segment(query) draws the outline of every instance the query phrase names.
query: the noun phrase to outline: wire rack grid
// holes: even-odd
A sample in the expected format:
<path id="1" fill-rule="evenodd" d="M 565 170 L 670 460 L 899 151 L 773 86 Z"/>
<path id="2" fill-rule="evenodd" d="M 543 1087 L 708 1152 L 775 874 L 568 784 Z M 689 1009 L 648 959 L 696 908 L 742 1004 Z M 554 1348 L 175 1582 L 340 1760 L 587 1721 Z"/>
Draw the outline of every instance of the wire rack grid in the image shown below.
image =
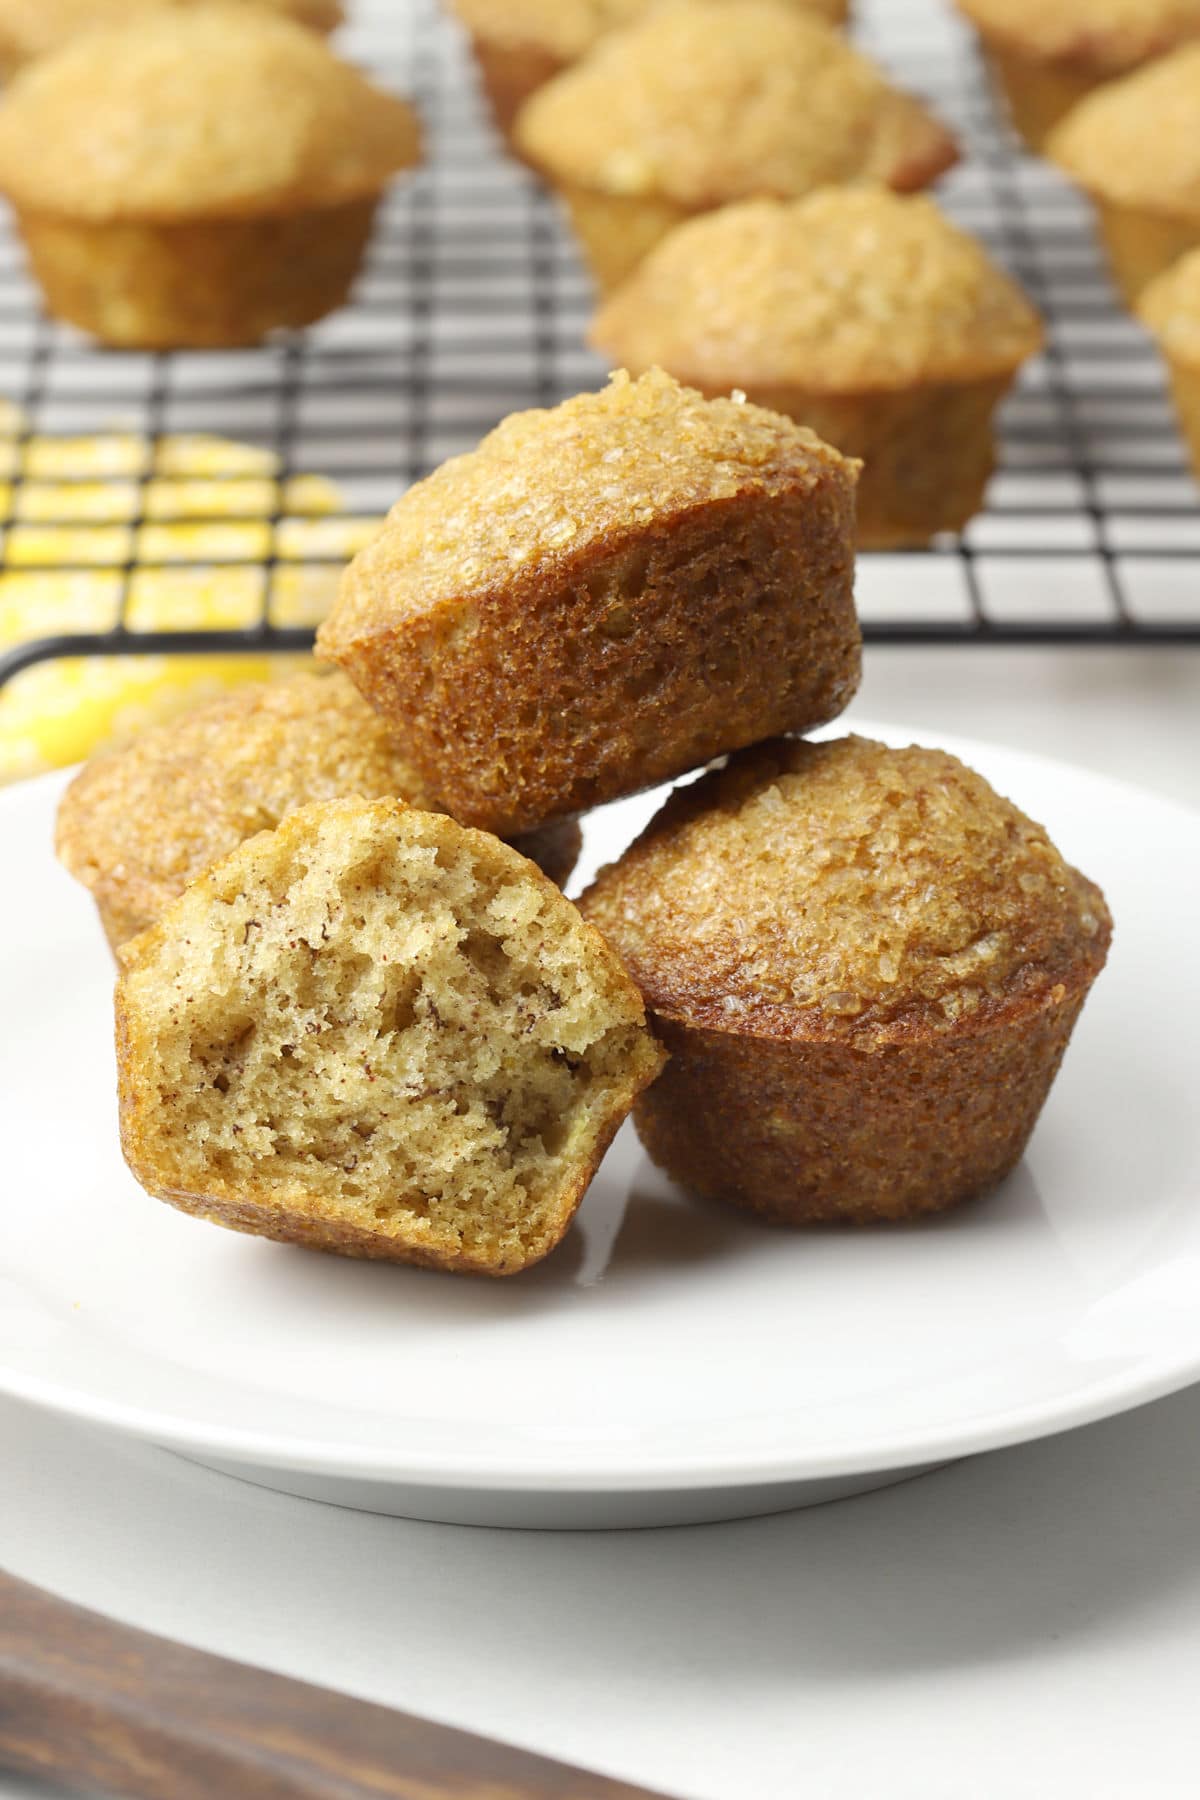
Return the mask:
<path id="1" fill-rule="evenodd" d="M 282 622 L 275 604 L 282 570 L 336 565 L 345 553 L 288 549 L 288 480 L 300 470 L 331 479 L 347 520 L 376 519 L 404 487 L 476 441 L 508 412 L 602 384 L 607 370 L 582 341 L 591 303 L 589 286 L 551 197 L 501 152 L 483 114 L 464 41 L 433 0 L 360 0 L 345 49 L 418 105 L 426 122 L 427 163 L 385 200 L 370 257 L 352 305 L 309 331 L 241 352 L 141 355 L 101 351 L 41 314 L 11 234 L 0 238 L 0 391 L 15 407 L 0 533 L 0 589 L 18 563 L 25 581 L 94 573 L 94 564 L 23 555 L 31 444 L 120 428 L 144 446 L 122 555 L 105 559 L 113 607 L 102 629 L 33 636 L 0 656 L 0 680 L 35 662 L 70 655 L 305 648 L 310 625 Z M 922 643 L 1200 643 L 1200 509 L 1153 346 L 1117 305 L 1097 254 L 1087 207 L 1044 164 L 1020 153 L 997 111 L 974 48 L 944 0 L 859 0 L 858 38 L 903 84 L 926 95 L 960 134 L 966 155 L 941 192 L 947 209 L 1020 278 L 1048 321 L 1049 345 L 1003 410 L 1001 460 L 986 510 L 966 530 L 921 552 L 861 557 L 858 596 L 867 640 Z M 224 629 L 137 629 L 128 604 L 138 576 L 171 560 L 145 548 L 155 448 L 175 435 L 210 432 L 271 452 L 274 479 L 264 547 L 205 558 L 208 569 L 254 576 L 258 600 L 251 622 Z M 96 478 L 60 469 L 55 479 L 68 490 Z M 208 524 L 225 523 L 218 483 Z"/>

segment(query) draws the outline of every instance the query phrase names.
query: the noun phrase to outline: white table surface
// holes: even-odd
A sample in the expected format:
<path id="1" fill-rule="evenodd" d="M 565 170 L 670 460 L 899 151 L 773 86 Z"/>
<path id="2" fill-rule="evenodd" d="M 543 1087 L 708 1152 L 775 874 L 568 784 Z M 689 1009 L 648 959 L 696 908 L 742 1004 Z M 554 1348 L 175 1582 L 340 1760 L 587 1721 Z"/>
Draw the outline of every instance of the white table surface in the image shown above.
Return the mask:
<path id="1" fill-rule="evenodd" d="M 205 1648 L 493 1734 L 694 1800 L 1015 1800 L 1139 1800 L 1200 1794 L 1200 1738 L 1194 1721 L 1200 1666 L 1200 1388 L 1087 1430 L 965 1463 L 853 1502 L 751 1522 L 674 1531 L 604 1534 L 500 1533 L 376 1518 L 273 1495 L 150 1450 L 0 1401 L 0 1565 L 71 1599 Z M 913 727 L 914 735 L 961 732 L 1059 756 L 1200 803 L 1200 655 L 1190 652 L 873 650 L 856 713 Z M 2 1800 L 45 1800 L 48 1789 L 0 1777 Z"/>

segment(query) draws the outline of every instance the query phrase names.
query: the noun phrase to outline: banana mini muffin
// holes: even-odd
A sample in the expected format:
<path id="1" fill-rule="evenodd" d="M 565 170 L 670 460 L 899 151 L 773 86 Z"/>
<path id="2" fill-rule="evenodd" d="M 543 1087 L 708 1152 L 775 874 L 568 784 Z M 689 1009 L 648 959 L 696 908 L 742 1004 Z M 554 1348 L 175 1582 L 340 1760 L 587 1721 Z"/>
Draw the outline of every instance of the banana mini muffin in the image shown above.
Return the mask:
<path id="1" fill-rule="evenodd" d="M 94 31 L 24 70 L 0 102 L 0 190 L 12 201 L 31 265 L 51 312 L 110 344 L 146 348 L 252 344 L 274 328 L 304 326 L 342 304 L 358 269 L 380 195 L 393 175 L 419 159 L 419 125 L 407 104 L 377 89 L 333 55 L 317 35 L 256 5 L 226 4 L 156 12 L 127 25 Z"/>
<path id="2" fill-rule="evenodd" d="M 656 370 L 634 382 L 621 372 L 603 392 L 582 394 L 552 410 L 512 414 L 472 452 L 448 462 L 401 497 L 378 535 L 351 563 L 318 638 L 318 652 L 341 665 L 385 719 L 393 719 L 422 778 L 454 817 L 509 837 L 655 783 L 780 730 L 802 730 L 838 715 L 858 685 L 861 645 L 852 596 L 855 465 L 790 420 L 736 400 L 709 401 Z"/>
<path id="3" fill-rule="evenodd" d="M 1138 72 L 1098 90 L 1074 109 L 1049 137 L 1046 153 L 1093 198 L 1114 277 L 1127 301 L 1133 304 L 1147 284 L 1189 250 L 1200 245 L 1200 43 L 1163 57 Z"/>
<path id="4" fill-rule="evenodd" d="M 404 751 L 346 677 L 336 673 L 299 675 L 274 684 L 252 684 L 142 734 L 127 746 L 93 757 L 73 781 L 59 807 L 55 848 L 65 867 L 93 894 L 107 938 L 114 949 L 151 924 L 190 881 L 253 834 L 272 827 L 302 805 L 341 797 L 398 798 L 425 809 L 440 810 Z M 578 858 L 582 835 L 576 822 L 562 822 L 521 840 L 517 847 L 561 886 Z"/>
<path id="5" fill-rule="evenodd" d="M 1156 279 L 1143 293 L 1138 309 L 1140 318 L 1155 335 L 1167 365 L 1176 410 L 1196 474 L 1200 479 L 1200 250 L 1193 251 Z"/>
<path id="6" fill-rule="evenodd" d="M 864 464 L 858 494 L 858 542 L 869 549 L 920 543 L 939 530 L 959 530 L 980 507 L 995 460 L 992 415 L 1020 367 L 1042 345 L 1041 321 L 1022 293 L 975 241 L 954 228 L 930 201 L 865 187 L 823 189 L 798 201 L 755 200 L 707 214 L 671 232 L 602 308 L 591 329 L 592 344 L 634 371 L 657 364 L 707 394 L 741 388 L 752 401 L 788 414 Z"/>
<path id="7" fill-rule="evenodd" d="M 794 198 L 823 185 L 872 180 L 905 192 L 926 187 L 957 159 L 954 140 L 917 100 L 892 88 L 875 65 L 851 49 L 835 30 L 774 0 L 685 0 L 656 9 L 644 21 L 604 39 L 588 57 L 545 86 L 523 109 L 514 131 L 518 148 L 561 194 L 601 290 L 617 285 L 666 232 L 696 213 L 750 197 Z"/>
<path id="8" fill-rule="evenodd" d="M 586 54 L 606 33 L 639 20 L 657 0 L 450 0 L 451 7 L 469 33 L 492 112 L 500 129 L 508 136 L 520 107 L 542 85 Z M 848 0 L 780 0 L 785 4 L 837 24 L 845 21 Z"/>
<path id="9" fill-rule="evenodd" d="M 650 1155 L 682 1184 L 785 1223 L 903 1219 L 949 1207 L 998 1183 L 1020 1160 L 1084 1000 L 1106 957 L 1112 925 L 1100 890 L 1065 863 L 1044 832 L 956 759 L 940 751 L 847 738 L 819 744 L 784 741 L 754 748 L 671 798 L 624 857 L 601 873 L 580 906 L 616 948 L 645 997 L 652 1025 L 672 1057 L 661 1079 L 639 1102 L 636 1125 Z"/>
<path id="10" fill-rule="evenodd" d="M 537 1261 L 559 1243 L 607 1146 L 639 1090 L 658 1073 L 663 1055 L 645 1027 L 643 1005 L 612 951 L 552 884 L 512 848 L 442 817 L 384 800 L 347 799 L 306 807 L 241 846 L 172 901 L 156 925 L 124 947 L 116 1003 L 122 1146 L 133 1173 L 152 1194 L 234 1229 L 344 1254 L 505 1276 Z"/>
<path id="11" fill-rule="evenodd" d="M 1034 150 L 1040 150 L 1053 127 L 1092 90 L 1200 36 L 1200 0 L 956 0 L 958 8 L 977 28 L 991 66 L 1003 90 L 1016 128 Z"/>
<path id="12" fill-rule="evenodd" d="M 80 33 L 104 25 L 118 25 L 143 20 L 159 12 L 190 7 L 204 0 L 0 0 L 0 73 L 11 76 L 24 63 L 61 48 Z M 333 31 L 344 18 L 338 0 L 245 0 L 291 18 L 308 28 L 326 33 Z"/>

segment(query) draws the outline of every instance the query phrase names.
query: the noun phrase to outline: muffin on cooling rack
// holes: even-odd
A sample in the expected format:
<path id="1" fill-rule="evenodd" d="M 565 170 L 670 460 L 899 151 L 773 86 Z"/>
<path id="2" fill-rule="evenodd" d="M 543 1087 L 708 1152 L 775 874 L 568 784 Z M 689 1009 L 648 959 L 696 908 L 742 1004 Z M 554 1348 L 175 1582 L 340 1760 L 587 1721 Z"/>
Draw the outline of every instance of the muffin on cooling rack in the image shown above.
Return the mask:
<path id="1" fill-rule="evenodd" d="M 992 415 L 1023 362 L 1041 347 L 1041 323 L 1022 293 L 973 240 L 954 228 L 929 200 L 863 187 L 823 189 L 798 201 L 754 200 L 704 215 L 668 235 L 601 309 L 591 328 L 592 344 L 635 372 L 656 364 L 707 394 L 741 388 L 753 402 L 785 412 L 864 464 L 858 492 L 858 543 L 867 548 L 920 544 L 939 531 L 960 529 L 980 507 L 995 460 Z"/>
<path id="2" fill-rule="evenodd" d="M 1143 293 L 1138 308 L 1139 316 L 1156 337 L 1168 368 L 1177 415 L 1198 479 L 1200 475 L 1200 249 L 1192 252 L 1159 277 Z"/>
<path id="3" fill-rule="evenodd" d="M 318 651 L 342 666 L 383 717 L 394 719 L 423 778 L 456 818 L 510 836 L 655 783 L 779 730 L 803 730 L 840 713 L 858 684 L 861 642 L 852 598 L 855 465 L 787 418 L 731 399 L 708 401 L 656 370 L 634 382 L 620 373 L 604 391 L 508 418 L 473 452 L 450 461 L 399 499 L 380 533 L 351 563 L 318 638 Z"/>
<path id="4" fill-rule="evenodd" d="M 645 997 L 652 1025 L 672 1057 L 658 1083 L 637 1103 L 636 1125 L 650 1155 L 682 1185 L 785 1223 L 903 1219 L 947 1208 L 998 1183 L 1020 1160 L 1085 998 L 1106 957 L 1112 925 L 1100 890 L 1065 863 L 1042 830 L 949 754 L 849 737 L 821 744 L 781 741 L 751 749 L 672 797 L 625 855 L 601 873 L 580 906 L 614 946 Z"/>
<path id="5" fill-rule="evenodd" d="M 80 33 L 104 25 L 119 25 L 147 19 L 157 13 L 202 4 L 205 0 L 0 0 L 0 73 L 10 75 L 27 62 L 63 47 Z M 300 24 L 327 34 L 336 28 L 344 16 L 338 0 L 245 0 L 291 18 Z"/>
<path id="6" fill-rule="evenodd" d="M 391 797 L 439 810 L 404 751 L 345 676 L 332 672 L 301 674 L 280 683 L 249 685 L 90 760 L 68 788 L 57 814 L 56 850 L 65 867 L 92 892 L 107 936 L 114 949 L 150 925 L 187 884 L 250 836 L 309 803 L 354 795 L 370 799 Z M 568 821 L 525 838 L 516 846 L 560 885 L 570 876 L 582 842 L 578 825 Z"/>
<path id="7" fill-rule="evenodd" d="M 381 192 L 393 175 L 419 158 L 419 128 L 412 110 L 336 59 L 316 34 L 256 6 L 226 3 L 157 13 L 128 25 L 93 32 L 24 70 L 0 102 L 0 189 L 12 202 L 33 270 L 51 312 L 110 344 L 146 348 L 226 346 L 253 343 L 274 328 L 307 325 L 343 302 L 358 269 Z"/>
<path id="8" fill-rule="evenodd" d="M 396 802 L 347 799 L 304 808 L 243 844 L 171 903 L 156 925 L 124 947 L 116 1000 L 122 1145 L 132 1171 L 151 1194 L 234 1229 L 339 1253 L 494 1275 L 509 1275 L 545 1256 L 561 1239 L 612 1135 L 664 1059 L 645 1026 L 642 1001 L 609 947 L 540 871 L 495 838 Z"/>
<path id="9" fill-rule="evenodd" d="M 952 137 L 915 99 L 892 88 L 875 65 L 857 53 L 829 26 L 770 0 L 678 0 L 653 11 L 644 21 L 604 39 L 588 57 L 545 86 L 523 109 L 514 131 L 519 150 L 559 191 L 601 290 L 617 285 L 667 231 L 696 213 L 755 196 L 798 197 L 822 185 L 873 179 L 903 192 L 925 187 L 955 161 Z"/>
<path id="10" fill-rule="evenodd" d="M 486 93 L 497 124 L 507 137 L 522 105 L 542 85 L 586 54 L 606 33 L 640 19 L 657 0 L 450 0 L 450 4 L 469 34 Z M 780 0 L 784 4 L 834 23 L 845 21 L 848 9 L 847 0 Z"/>
<path id="11" fill-rule="evenodd" d="M 1034 150 L 1041 150 L 1051 129 L 1090 91 L 1200 36 L 1200 0 L 956 0 L 959 9 L 977 28 L 990 65 L 1004 93 L 1014 125 Z"/>
<path id="12" fill-rule="evenodd" d="M 1050 135 L 1046 152 L 1094 201 L 1113 273 L 1125 299 L 1132 304 L 1145 286 L 1186 252 L 1200 245 L 1200 43 L 1159 59 L 1138 72 L 1102 88 L 1081 102 Z"/>

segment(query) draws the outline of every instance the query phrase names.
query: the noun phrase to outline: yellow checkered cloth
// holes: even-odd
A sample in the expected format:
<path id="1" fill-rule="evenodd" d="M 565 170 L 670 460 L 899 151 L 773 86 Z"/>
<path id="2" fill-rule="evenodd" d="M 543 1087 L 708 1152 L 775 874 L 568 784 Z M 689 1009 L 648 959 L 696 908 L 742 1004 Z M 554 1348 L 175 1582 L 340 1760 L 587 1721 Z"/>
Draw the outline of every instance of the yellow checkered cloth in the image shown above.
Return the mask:
<path id="1" fill-rule="evenodd" d="M 340 567 L 376 530 L 378 521 L 346 518 L 342 495 L 331 481 L 303 474 L 280 481 L 278 461 L 270 452 L 211 436 L 167 436 L 153 446 L 135 433 L 21 439 L 14 415 L 0 421 L 0 519 L 6 520 L 0 576 L 0 651 L 43 635 L 110 630 L 116 623 L 127 563 L 134 562 L 125 620 L 130 630 L 249 627 L 262 617 L 264 587 L 270 582 L 269 615 L 275 625 L 315 626 L 334 596 Z M 277 678 L 306 663 L 307 656 L 267 654 L 169 655 L 70 658 L 31 666 L 0 687 L 0 783 L 75 762 L 110 739 L 126 737 L 240 682 Z M 213 558 L 238 559 L 242 567 L 213 567 Z"/>

